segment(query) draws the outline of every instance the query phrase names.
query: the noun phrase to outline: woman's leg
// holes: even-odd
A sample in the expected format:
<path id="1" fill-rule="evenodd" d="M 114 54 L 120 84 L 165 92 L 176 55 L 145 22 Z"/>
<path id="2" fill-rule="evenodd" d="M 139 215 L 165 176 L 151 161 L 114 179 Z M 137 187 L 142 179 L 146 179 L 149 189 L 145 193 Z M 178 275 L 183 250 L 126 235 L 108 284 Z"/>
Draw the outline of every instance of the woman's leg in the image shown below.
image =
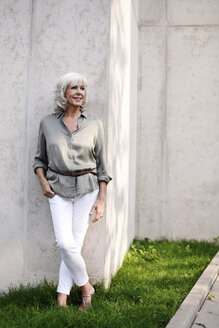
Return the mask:
<path id="1" fill-rule="evenodd" d="M 73 278 L 78 287 L 84 286 L 88 282 L 89 278 L 87 274 L 86 267 L 84 260 L 81 254 L 81 251 L 86 233 L 90 222 L 90 218 L 89 214 L 93 205 L 97 198 L 98 193 L 98 189 L 94 190 L 94 191 L 75 198 L 73 204 L 73 214 L 72 227 L 72 231 L 74 238 L 74 253 L 75 259 L 78 259 L 78 264 L 80 261 L 80 266 L 75 272 Z M 68 265 L 68 267 L 71 273 L 72 271 Z M 73 264 L 76 265 L 76 263 Z M 71 265 L 72 261 L 70 264 Z"/>
<path id="2" fill-rule="evenodd" d="M 59 272 L 59 283 L 57 288 L 57 292 L 62 293 L 68 295 L 70 294 L 70 291 L 74 282 L 71 272 L 68 269 L 63 261 L 62 259 Z"/>
<path id="3" fill-rule="evenodd" d="M 92 208 L 92 207 L 96 200 L 98 195 L 99 189 L 96 190 L 75 199 L 74 205 L 73 228 L 73 232 L 80 251 L 81 253 L 81 250 L 85 236 L 86 232 L 90 222 L 90 218 L 89 214 Z M 85 294 L 86 296 L 94 292 L 93 288 L 89 282 L 89 278 L 88 278 L 86 283 L 80 285 L 83 297 Z M 86 297 L 86 304 L 89 306 L 91 302 L 91 297 Z M 82 312 L 83 310 L 83 302 L 82 302 L 79 308 Z"/>
<path id="4" fill-rule="evenodd" d="M 57 289 L 58 294 L 57 299 L 57 301 L 58 305 L 62 306 L 66 306 L 67 300 L 67 295 L 71 294 L 70 293 L 70 291 L 74 282 L 72 276 L 62 259 L 59 272 L 59 281 Z"/>
<path id="5" fill-rule="evenodd" d="M 73 207 L 73 203 L 71 199 L 63 198 L 57 195 L 56 194 L 53 198 L 49 199 L 50 207 L 54 230 L 57 244 L 58 248 L 61 241 L 62 240 L 67 238 L 71 238 L 71 234 L 68 232 L 72 231 L 72 223 Z M 70 293 L 73 283 L 73 278 L 72 276 L 62 259 L 59 272 L 59 281 L 57 290 L 58 294 L 57 300 L 58 304 L 62 306 L 66 304 L 67 297 Z"/>
<path id="6" fill-rule="evenodd" d="M 88 277 L 84 261 L 80 253 L 85 235 L 89 224 L 89 213 L 96 199 L 98 192 L 98 188 L 97 190 L 74 199 L 63 198 L 57 195 L 50 199 L 49 200 L 53 223 L 57 244 L 60 249 L 62 259 L 65 265 L 60 267 L 60 275 L 58 293 L 69 294 L 74 280 L 78 286 L 85 286 L 88 282 Z"/>

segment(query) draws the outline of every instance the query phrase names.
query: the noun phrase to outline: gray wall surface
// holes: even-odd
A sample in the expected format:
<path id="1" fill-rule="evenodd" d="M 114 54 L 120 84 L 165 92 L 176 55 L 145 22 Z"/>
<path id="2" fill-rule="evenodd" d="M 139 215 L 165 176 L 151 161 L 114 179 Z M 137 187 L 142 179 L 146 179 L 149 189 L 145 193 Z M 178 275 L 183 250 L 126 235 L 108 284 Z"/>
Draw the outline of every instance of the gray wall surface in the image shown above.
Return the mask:
<path id="1" fill-rule="evenodd" d="M 29 142 L 27 151 L 26 170 L 26 236 L 24 272 L 24 277 L 31 282 L 34 276 L 37 281 L 45 275 L 47 279 L 57 279 L 60 259 L 59 253 L 56 247 L 47 198 L 43 197 L 40 185 L 32 170 L 32 164 L 36 148 L 39 120 L 46 114 L 54 111 L 53 96 L 53 91 L 56 80 L 61 75 L 67 72 L 80 72 L 87 76 L 88 84 L 89 110 L 103 120 L 104 125 L 107 130 L 108 118 L 108 70 L 109 60 L 108 56 L 110 19 L 110 2 L 101 0 L 92 2 L 84 0 L 78 5 L 77 1 L 70 0 L 49 2 L 41 0 L 32 1 L 31 45 L 29 83 L 28 88 L 29 96 L 28 100 L 27 133 Z M 99 280 L 104 278 L 104 246 L 105 242 L 104 227 L 104 221 L 90 227 L 87 237 L 88 240 L 92 239 L 89 243 L 85 243 L 86 262 L 90 277 Z M 97 20 L 100 25 L 96 24 Z"/>
<path id="2" fill-rule="evenodd" d="M 0 211 L 1 226 L 0 233 L 0 290 L 5 289 L 11 284 L 40 282 L 44 277 L 49 281 L 57 282 L 60 259 L 60 255 L 55 242 L 48 201 L 42 194 L 41 187 L 31 168 L 36 148 L 39 120 L 54 110 L 53 91 L 57 78 L 64 73 L 74 71 L 84 73 L 88 79 L 89 110 L 104 121 L 109 173 L 114 179 L 108 185 L 106 210 L 102 220 L 89 226 L 83 249 L 83 253 L 91 282 L 103 281 L 107 288 L 112 277 L 122 264 L 125 255 L 133 238 L 203 239 L 210 240 L 219 235 L 218 207 L 219 203 L 219 155 L 218 151 L 219 127 L 219 2 L 215 0 L 89 0 L 49 0 L 2 0 L 0 4 L 1 110 L 2 118 L 0 122 L 1 186 Z"/>
<path id="3" fill-rule="evenodd" d="M 135 132 L 131 139 L 129 134 L 131 109 L 133 110 L 133 130 L 136 131 L 136 119 L 137 69 L 132 70 L 131 61 L 137 65 L 137 22 L 133 12 L 134 2 L 99 0 L 88 1 L 56 0 L 47 1 L 39 0 L 9 0 L 0 2 L 1 20 L 1 87 L 2 113 L 4 118 L 1 122 L 1 158 L 2 162 L 1 177 L 2 187 L 0 213 L 1 220 L 0 241 L 0 289 L 6 289 L 10 284 L 18 285 L 20 281 L 24 283 L 40 281 L 44 278 L 57 283 L 60 260 L 59 252 L 56 246 L 49 208 L 48 199 L 43 196 L 39 182 L 32 169 L 33 160 L 36 150 L 39 122 L 42 117 L 54 111 L 53 91 L 57 78 L 64 73 L 75 71 L 86 75 L 88 83 L 89 110 L 103 121 L 105 130 L 105 141 L 108 155 L 109 173 L 113 178 L 108 187 L 107 207 L 103 218 L 100 222 L 90 225 L 84 242 L 83 253 L 91 282 L 103 281 L 106 287 L 110 284 L 111 277 L 121 265 L 125 254 L 134 237 L 135 207 L 135 188 L 127 188 L 129 178 L 135 185 L 135 162 L 128 166 L 125 175 L 121 176 L 121 165 L 129 163 L 131 158 L 135 156 L 136 147 L 129 148 L 132 141 L 136 145 Z M 118 92 L 119 85 L 115 88 L 113 83 L 114 75 L 112 63 L 119 68 L 122 62 L 121 75 L 125 74 L 119 82 L 125 84 L 125 89 Z M 119 34 L 113 39 L 114 28 Z M 112 143 L 112 137 L 115 133 L 117 137 Z M 132 87 L 133 99 L 129 96 Z M 128 44 L 124 45 L 124 36 Z M 123 146 L 127 147 L 123 154 Z M 121 145 L 120 136 L 124 141 Z M 112 99 L 117 102 L 112 104 Z"/>
<path id="4" fill-rule="evenodd" d="M 139 36 L 138 47 L 139 51 L 138 64 L 138 129 L 137 176 L 136 237 L 141 238 L 157 238 L 211 240 L 219 235 L 219 217 L 218 213 L 219 203 L 219 128 L 219 91 L 219 2 L 215 0 L 192 1 L 178 0 L 157 1 L 139 0 Z"/>

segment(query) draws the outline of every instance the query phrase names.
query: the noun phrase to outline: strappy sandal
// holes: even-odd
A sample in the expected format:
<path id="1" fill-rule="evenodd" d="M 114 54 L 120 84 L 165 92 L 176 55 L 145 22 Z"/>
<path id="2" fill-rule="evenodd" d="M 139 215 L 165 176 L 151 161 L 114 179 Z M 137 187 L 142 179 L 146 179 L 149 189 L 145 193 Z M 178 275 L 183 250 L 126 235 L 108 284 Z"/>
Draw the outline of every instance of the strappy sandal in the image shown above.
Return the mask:
<path id="1" fill-rule="evenodd" d="M 88 299 L 88 298 L 93 296 L 94 294 L 95 296 L 95 290 L 92 286 L 93 289 L 91 293 L 87 295 L 82 295 L 82 303 L 79 307 L 79 310 L 83 312 L 84 309 L 88 309 L 91 305 L 91 299 L 90 302 L 85 301 Z"/>

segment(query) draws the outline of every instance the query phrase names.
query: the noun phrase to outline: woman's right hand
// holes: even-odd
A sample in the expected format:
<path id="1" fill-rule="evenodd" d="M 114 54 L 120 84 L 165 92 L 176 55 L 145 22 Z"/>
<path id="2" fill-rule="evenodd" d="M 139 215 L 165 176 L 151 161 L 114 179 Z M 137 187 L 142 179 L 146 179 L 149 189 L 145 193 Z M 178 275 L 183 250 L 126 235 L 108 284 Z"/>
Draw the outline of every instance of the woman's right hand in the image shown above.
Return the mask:
<path id="1" fill-rule="evenodd" d="M 45 176 L 45 173 L 43 168 L 40 167 L 36 169 L 36 173 L 38 177 L 43 191 L 43 195 L 49 198 L 50 198 L 54 197 L 55 193 L 52 190 L 48 181 Z"/>
<path id="2" fill-rule="evenodd" d="M 43 195 L 49 198 L 50 198 L 54 197 L 55 193 L 52 190 L 50 186 L 48 181 L 46 179 L 42 181 L 41 182 L 42 189 L 43 191 Z"/>

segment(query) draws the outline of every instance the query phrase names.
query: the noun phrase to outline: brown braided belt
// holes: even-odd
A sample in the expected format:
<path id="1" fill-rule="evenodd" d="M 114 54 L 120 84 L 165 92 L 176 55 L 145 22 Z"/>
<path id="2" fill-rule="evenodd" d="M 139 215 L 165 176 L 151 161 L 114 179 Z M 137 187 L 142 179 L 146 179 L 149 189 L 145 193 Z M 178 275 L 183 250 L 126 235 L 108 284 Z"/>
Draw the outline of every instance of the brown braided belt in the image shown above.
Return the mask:
<path id="1" fill-rule="evenodd" d="M 70 176 L 75 177 L 83 175 L 90 173 L 96 175 L 97 175 L 97 173 L 92 171 L 96 168 L 84 170 L 80 170 L 72 172 L 60 172 L 50 168 L 49 166 L 49 168 L 50 170 L 58 174 L 66 176 Z"/>

